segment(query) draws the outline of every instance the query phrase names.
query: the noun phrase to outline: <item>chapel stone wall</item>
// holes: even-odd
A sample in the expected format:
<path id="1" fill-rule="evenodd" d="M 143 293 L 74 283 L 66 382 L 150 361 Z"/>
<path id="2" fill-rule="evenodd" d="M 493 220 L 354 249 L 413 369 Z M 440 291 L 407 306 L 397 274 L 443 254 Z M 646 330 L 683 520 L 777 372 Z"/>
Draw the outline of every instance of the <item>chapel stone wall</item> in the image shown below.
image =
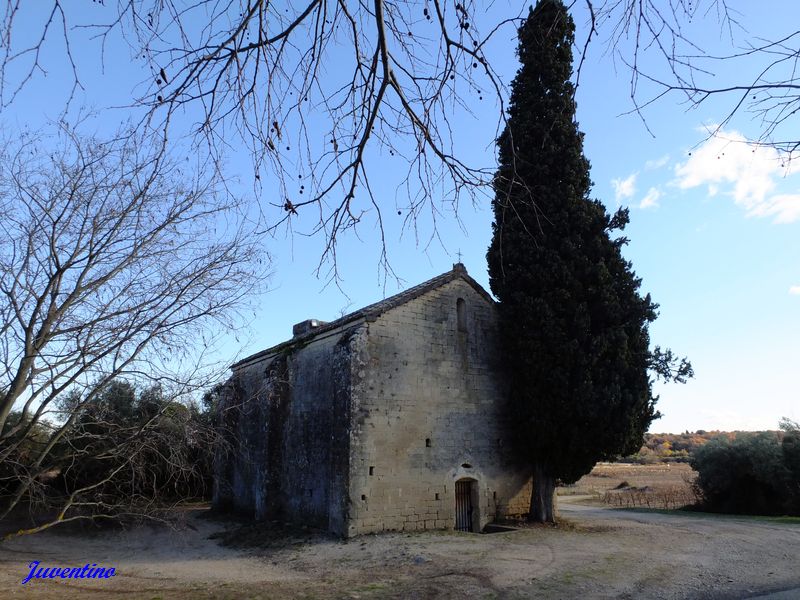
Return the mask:
<path id="1" fill-rule="evenodd" d="M 219 508 L 231 508 L 258 518 L 283 519 L 300 522 L 343 533 L 348 457 L 348 411 L 350 358 L 345 346 L 339 343 L 350 335 L 340 330 L 313 339 L 301 347 L 289 347 L 285 351 L 254 361 L 236 369 L 229 383 L 221 414 L 229 442 L 229 452 L 218 453 L 213 504 Z"/>
<path id="2" fill-rule="evenodd" d="M 474 480 L 475 530 L 499 517 L 526 513 L 530 496 L 530 479 L 512 462 L 503 411 L 505 394 L 496 342 L 496 314 L 494 305 L 465 280 L 458 278 L 378 316 L 359 337 L 350 352 L 353 363 L 350 405 L 351 409 L 348 535 L 389 530 L 450 529 L 455 525 L 455 482 L 460 479 Z"/>

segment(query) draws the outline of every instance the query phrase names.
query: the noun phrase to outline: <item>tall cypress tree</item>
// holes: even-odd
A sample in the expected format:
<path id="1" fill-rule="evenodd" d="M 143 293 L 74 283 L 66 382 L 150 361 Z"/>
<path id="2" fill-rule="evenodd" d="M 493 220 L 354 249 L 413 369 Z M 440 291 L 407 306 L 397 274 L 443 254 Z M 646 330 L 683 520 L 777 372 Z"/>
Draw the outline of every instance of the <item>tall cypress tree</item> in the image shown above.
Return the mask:
<path id="1" fill-rule="evenodd" d="M 689 362 L 676 360 L 670 352 L 649 348 L 648 325 L 655 319 L 657 306 L 639 293 L 640 281 L 620 252 L 627 239 L 611 236 L 629 222 L 627 209 L 610 216 L 599 201 L 590 199 L 589 163 L 583 153 L 583 135 L 576 124 L 572 66 L 573 20 L 560 0 L 539 0 L 519 30 L 518 54 L 521 66 L 513 83 L 506 128 L 498 139 L 499 165 L 495 180 L 493 237 L 488 257 L 491 290 L 498 299 L 502 342 L 511 387 L 510 414 L 518 457 L 531 469 L 534 483 L 529 519 L 536 521 L 554 521 L 553 496 L 556 481 L 572 482 L 591 470 L 595 462 L 638 450 L 649 425 L 657 416 L 649 371 L 683 382 L 691 373 Z"/>

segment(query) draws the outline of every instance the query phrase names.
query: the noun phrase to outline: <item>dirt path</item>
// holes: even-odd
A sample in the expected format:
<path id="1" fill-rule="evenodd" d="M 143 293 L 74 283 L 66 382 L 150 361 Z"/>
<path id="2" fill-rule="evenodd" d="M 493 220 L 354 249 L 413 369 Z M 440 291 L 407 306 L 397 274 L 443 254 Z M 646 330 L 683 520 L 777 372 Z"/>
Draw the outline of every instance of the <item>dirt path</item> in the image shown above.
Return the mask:
<path id="1" fill-rule="evenodd" d="M 245 551 L 227 548 L 207 537 L 224 526 L 205 519 L 191 519 L 192 528 L 179 532 L 148 528 L 95 536 L 74 536 L 50 532 L 0 545 L 0 596 L 14 598 L 263 598 L 549 598 L 744 598 L 782 591 L 774 599 L 800 597 L 800 526 L 750 520 L 619 511 L 562 502 L 561 512 L 573 525 L 572 529 L 537 528 L 489 535 L 444 532 L 367 536 L 344 543 L 324 538 L 306 544 L 296 538 Z M 120 575 L 108 580 L 35 580 L 19 585 L 33 559 L 45 566 L 81 566 L 87 562 L 115 567 Z"/>
<path id="2" fill-rule="evenodd" d="M 577 523 L 589 523 L 609 527 L 623 535 L 627 533 L 635 550 L 643 553 L 641 563 L 634 566 L 633 572 L 640 580 L 632 597 L 703 598 L 748 598 L 778 592 L 792 591 L 791 598 L 800 598 L 800 526 L 741 517 L 701 515 L 677 512 L 665 513 L 644 511 L 615 510 L 569 502 L 561 504 L 562 514 Z M 618 551 L 625 552 L 631 549 L 623 543 Z M 622 541 L 616 536 L 611 536 L 614 542 Z"/>

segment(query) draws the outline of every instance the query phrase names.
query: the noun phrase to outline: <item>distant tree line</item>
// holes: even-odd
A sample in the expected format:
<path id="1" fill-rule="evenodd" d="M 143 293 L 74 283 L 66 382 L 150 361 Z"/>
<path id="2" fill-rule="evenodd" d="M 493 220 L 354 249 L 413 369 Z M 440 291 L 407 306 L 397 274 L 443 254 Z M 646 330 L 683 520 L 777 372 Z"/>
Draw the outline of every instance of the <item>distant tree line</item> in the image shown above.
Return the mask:
<path id="1" fill-rule="evenodd" d="M 635 453 L 621 458 L 620 462 L 632 462 L 642 464 L 651 464 L 659 462 L 688 462 L 695 451 L 711 440 L 719 436 L 730 436 L 735 437 L 735 432 L 730 432 L 698 430 L 694 432 L 686 431 L 680 434 L 664 433 L 647 433 L 644 438 L 644 442 L 641 448 Z"/>
<path id="2" fill-rule="evenodd" d="M 647 433 L 644 437 L 644 445 L 635 453 L 621 458 L 619 462 L 632 462 L 640 464 L 651 464 L 661 462 L 667 463 L 672 462 L 690 462 L 695 453 L 709 442 L 720 438 L 731 441 L 742 435 L 748 435 L 752 432 L 733 431 L 733 432 L 714 430 L 710 431 L 702 430 L 691 432 L 687 430 L 682 433 L 675 434 L 669 433 Z"/>

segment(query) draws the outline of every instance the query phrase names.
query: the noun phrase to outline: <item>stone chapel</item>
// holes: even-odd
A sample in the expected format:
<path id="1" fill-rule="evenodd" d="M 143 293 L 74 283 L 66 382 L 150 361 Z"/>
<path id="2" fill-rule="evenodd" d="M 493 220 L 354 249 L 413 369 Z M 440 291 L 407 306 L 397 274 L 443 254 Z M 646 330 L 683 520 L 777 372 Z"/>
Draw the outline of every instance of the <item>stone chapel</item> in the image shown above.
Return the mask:
<path id="1" fill-rule="evenodd" d="M 228 442 L 220 446 L 215 458 L 214 508 L 247 513 L 258 519 L 278 519 L 312 525 L 346 537 L 372 532 L 429 529 L 453 529 L 478 532 L 495 519 L 527 513 L 530 496 L 530 473 L 513 463 L 502 409 L 506 394 L 496 342 L 496 304 L 459 262 L 452 270 L 396 295 L 330 322 L 311 319 L 293 326 L 293 338 L 235 363 L 220 404 L 220 422 Z"/>

